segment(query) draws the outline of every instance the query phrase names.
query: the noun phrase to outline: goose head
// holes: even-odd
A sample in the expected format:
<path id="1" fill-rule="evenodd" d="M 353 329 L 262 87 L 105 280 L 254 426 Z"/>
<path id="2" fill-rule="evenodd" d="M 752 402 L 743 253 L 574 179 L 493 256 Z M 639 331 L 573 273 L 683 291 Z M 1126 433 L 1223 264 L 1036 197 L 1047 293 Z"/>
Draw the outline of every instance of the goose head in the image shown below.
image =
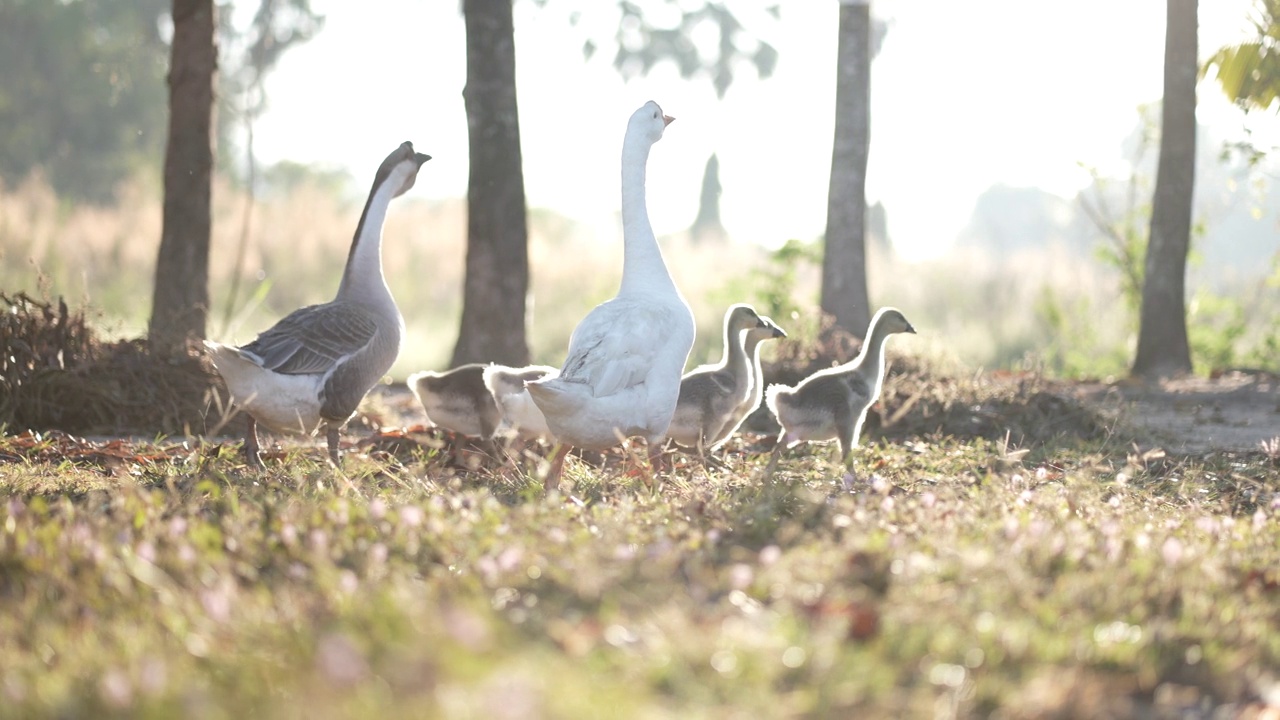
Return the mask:
<path id="1" fill-rule="evenodd" d="M 748 327 L 748 338 L 757 338 L 761 340 L 787 337 L 787 333 L 770 318 L 767 316 L 757 316 L 758 322 L 753 326 Z"/>
<path id="2" fill-rule="evenodd" d="M 403 194 L 413 187 L 419 169 L 427 161 L 431 159 L 429 155 L 415 152 L 411 142 L 405 141 L 398 146 L 383 162 L 380 166 L 374 182 L 376 188 L 384 183 L 389 183 L 391 187 L 396 188 L 393 197 L 397 197 Z"/>
<path id="3" fill-rule="evenodd" d="M 872 321 L 871 326 L 886 336 L 890 334 L 901 333 L 915 334 L 916 330 L 900 311 L 891 307 L 884 307 L 878 311 Z"/>
<path id="4" fill-rule="evenodd" d="M 660 106 L 655 101 L 649 101 L 633 113 L 628 124 L 628 134 L 632 134 L 645 139 L 650 143 L 655 143 L 661 138 L 665 129 L 675 118 L 664 114 Z"/>
<path id="5" fill-rule="evenodd" d="M 761 318 L 751 305 L 739 303 L 730 306 L 726 312 L 725 319 L 725 325 L 732 337 L 736 337 L 738 332 L 756 327 L 760 324 Z"/>

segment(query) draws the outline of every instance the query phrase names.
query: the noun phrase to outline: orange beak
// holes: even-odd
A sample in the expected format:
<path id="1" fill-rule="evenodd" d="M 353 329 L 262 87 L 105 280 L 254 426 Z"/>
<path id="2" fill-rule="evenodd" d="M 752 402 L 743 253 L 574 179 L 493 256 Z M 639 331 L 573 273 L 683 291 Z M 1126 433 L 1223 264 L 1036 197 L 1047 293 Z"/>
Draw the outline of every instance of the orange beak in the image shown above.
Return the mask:
<path id="1" fill-rule="evenodd" d="M 672 123 L 675 119 L 673 116 L 663 115 L 664 127 Z"/>

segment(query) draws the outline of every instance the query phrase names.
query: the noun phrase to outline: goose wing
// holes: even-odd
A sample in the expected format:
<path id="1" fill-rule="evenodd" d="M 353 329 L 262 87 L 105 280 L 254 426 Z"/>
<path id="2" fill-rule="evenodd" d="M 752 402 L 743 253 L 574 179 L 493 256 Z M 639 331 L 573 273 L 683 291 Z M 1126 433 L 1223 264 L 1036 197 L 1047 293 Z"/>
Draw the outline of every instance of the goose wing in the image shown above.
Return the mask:
<path id="1" fill-rule="evenodd" d="M 576 328 L 571 339 L 569 352 L 561 374 L 566 380 L 586 383 L 598 399 L 644 383 L 663 346 L 672 334 L 674 315 L 668 308 L 623 301 L 615 299 L 598 306 Z"/>
<path id="2" fill-rule="evenodd" d="M 327 303 L 302 308 L 291 313 L 241 349 L 261 358 L 263 368 L 282 374 L 311 374 L 327 372 L 368 345 L 377 331 L 377 325 L 367 311 L 347 303 Z"/>
<path id="3" fill-rule="evenodd" d="M 681 396 L 690 395 L 721 397 L 733 394 L 737 389 L 734 384 L 732 374 L 723 370 L 709 370 L 695 370 L 684 376 L 681 383 Z"/>

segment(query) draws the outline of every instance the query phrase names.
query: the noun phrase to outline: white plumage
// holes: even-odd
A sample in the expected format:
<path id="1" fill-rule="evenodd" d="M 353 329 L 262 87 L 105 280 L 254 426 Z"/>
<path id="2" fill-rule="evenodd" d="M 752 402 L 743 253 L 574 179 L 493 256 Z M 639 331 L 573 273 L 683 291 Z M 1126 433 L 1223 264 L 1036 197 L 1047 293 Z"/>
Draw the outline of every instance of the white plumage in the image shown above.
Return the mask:
<path id="1" fill-rule="evenodd" d="M 661 138 L 670 120 L 656 103 L 648 102 L 631 115 L 622 148 L 622 199 L 624 263 L 621 287 L 616 297 L 594 308 L 573 331 L 566 361 L 558 375 L 526 384 L 532 398 L 544 415 L 551 433 L 562 443 L 547 478 L 548 488 L 555 487 L 568 446 L 601 449 L 618 444 L 623 437 L 640 436 L 649 442 L 651 459 L 657 457 L 677 403 L 681 373 L 694 340 L 695 329 L 693 315 L 671 278 L 651 226 L 645 203 L 645 173 L 650 147 Z"/>

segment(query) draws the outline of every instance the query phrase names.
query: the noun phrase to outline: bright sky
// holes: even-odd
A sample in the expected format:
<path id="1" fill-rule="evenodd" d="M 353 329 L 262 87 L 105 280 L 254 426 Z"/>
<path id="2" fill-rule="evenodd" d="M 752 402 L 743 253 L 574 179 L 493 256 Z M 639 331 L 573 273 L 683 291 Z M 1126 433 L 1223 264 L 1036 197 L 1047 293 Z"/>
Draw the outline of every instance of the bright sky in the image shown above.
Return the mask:
<path id="1" fill-rule="evenodd" d="M 1069 197 L 1089 181 L 1078 163 L 1107 168 L 1122 166 L 1121 143 L 1137 122 L 1136 106 L 1161 96 L 1165 1 L 1161 0 L 1078 0 L 1066 4 L 1015 0 L 884 0 L 872 3 L 872 12 L 891 23 L 882 51 L 872 66 L 872 136 L 867 195 L 886 204 L 891 234 L 900 252 L 913 259 L 943 252 L 968 220 L 976 196 L 992 184 L 1034 185 Z M 710 152 L 720 153 L 724 223 L 736 240 L 775 245 L 789 238 L 812 239 L 824 230 L 833 125 L 837 2 L 829 0 L 784 3 L 782 22 L 761 28 L 781 54 L 774 78 L 761 82 L 744 66 L 721 104 L 705 78 L 683 83 L 670 65 L 626 84 L 610 65 L 611 47 L 586 64 L 580 51 L 584 32 L 609 41 L 616 16 L 614 3 L 552 0 L 541 10 L 528 0 L 516 0 L 517 81 L 527 197 L 531 207 L 548 207 L 612 232 L 619 203 L 619 156 L 624 126 L 632 110 L 651 98 L 677 119 L 651 154 L 648 185 L 650 214 L 659 235 L 688 228 L 696 213 L 702 169 Z M 386 152 L 406 138 L 432 157 L 412 193 L 422 198 L 464 197 L 468 178 L 467 129 L 462 96 L 465 79 L 465 36 L 458 3 L 427 0 L 368 0 L 359 3 L 318 0 L 314 5 L 328 17 L 323 32 L 308 44 L 290 51 L 267 85 L 271 107 L 255 131 L 260 158 L 345 166 L 363 189 Z M 1250 0 L 1201 0 L 1200 55 L 1247 36 Z M 1223 128 L 1239 126 L 1239 115 L 1211 84 L 1201 85 L 1199 121 Z M 585 29 L 570 28 L 568 11 L 587 7 Z"/>

